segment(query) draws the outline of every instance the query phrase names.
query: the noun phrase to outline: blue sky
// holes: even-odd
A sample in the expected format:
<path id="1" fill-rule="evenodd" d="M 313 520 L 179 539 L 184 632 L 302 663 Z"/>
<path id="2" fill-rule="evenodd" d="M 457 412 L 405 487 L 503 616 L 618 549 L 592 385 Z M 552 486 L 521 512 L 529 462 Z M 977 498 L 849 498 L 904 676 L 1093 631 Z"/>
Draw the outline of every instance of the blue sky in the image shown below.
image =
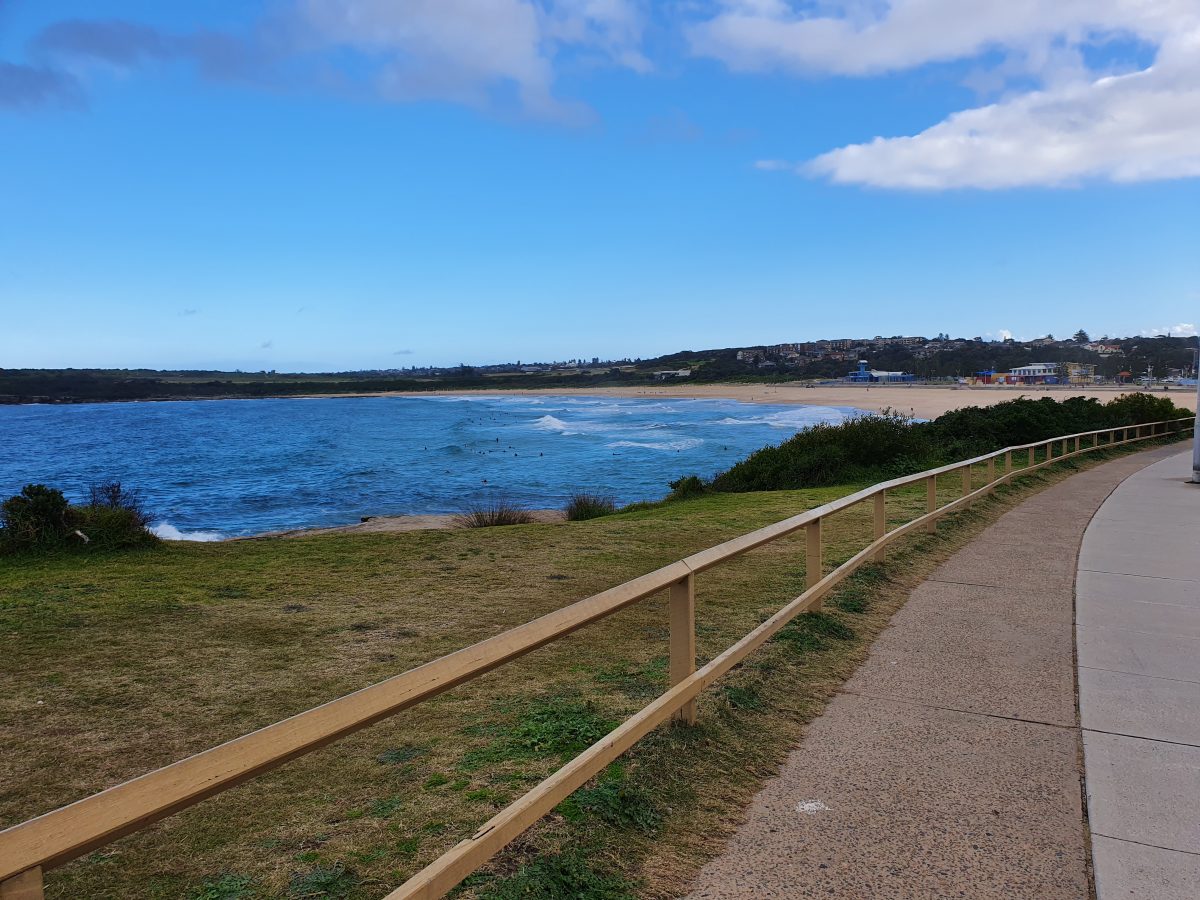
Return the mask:
<path id="1" fill-rule="evenodd" d="M 132 366 L 310 370 L 632 355 L 837 336 L 950 332 L 953 336 L 1194 332 L 1200 306 L 1200 3 L 1195 0 L 891 0 L 636 2 L 629 0 L 287 0 L 266 3 L 0 2 L 0 366 Z"/>

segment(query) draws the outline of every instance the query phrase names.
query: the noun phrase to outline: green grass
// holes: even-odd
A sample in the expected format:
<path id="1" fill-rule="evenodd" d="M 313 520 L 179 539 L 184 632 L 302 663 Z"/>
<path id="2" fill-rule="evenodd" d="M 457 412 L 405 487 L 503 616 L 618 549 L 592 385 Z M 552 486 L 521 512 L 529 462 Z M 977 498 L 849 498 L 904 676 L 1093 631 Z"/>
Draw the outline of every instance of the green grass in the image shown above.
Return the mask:
<path id="1" fill-rule="evenodd" d="M 846 488 L 706 496 L 575 524 L 175 545 L 124 554 L 30 558 L 0 562 L 0 733 L 0 825 L 18 822 L 430 660 L 701 549 L 853 490 Z M 491 673 L 49 873 L 49 897 L 379 897 L 477 829 L 485 820 L 666 687 L 666 603 L 660 594 Z M 882 564 L 865 567 L 828 598 L 822 616 L 803 617 L 700 697 L 697 727 L 661 727 L 499 856 L 460 892 L 462 896 L 581 897 L 675 896 L 719 845 L 733 817 L 867 652 L 870 642 L 923 576 L 1003 509 L 1060 474 L 1051 473 L 985 501 L 938 532 L 903 541 Z M 803 535 L 765 546 L 697 579 L 698 656 L 705 663 L 804 589 Z M 827 567 L 851 556 L 871 538 L 870 509 L 860 506 L 831 518 L 826 528 Z M 889 495 L 889 518 L 898 523 L 924 507 L 924 488 Z M 958 494 L 950 480 L 940 486 L 943 502 Z"/>

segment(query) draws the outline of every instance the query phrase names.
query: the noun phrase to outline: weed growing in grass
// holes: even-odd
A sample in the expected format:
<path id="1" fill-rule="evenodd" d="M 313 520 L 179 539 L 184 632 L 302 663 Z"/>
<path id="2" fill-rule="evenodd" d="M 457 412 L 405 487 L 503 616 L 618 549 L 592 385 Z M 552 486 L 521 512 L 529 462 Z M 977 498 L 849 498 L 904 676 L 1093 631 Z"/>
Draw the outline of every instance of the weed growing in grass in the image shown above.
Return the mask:
<path id="1" fill-rule="evenodd" d="M 848 613 L 863 614 L 870 608 L 871 595 L 888 582 L 887 574 L 881 565 L 870 563 L 865 565 L 850 576 L 839 586 L 830 602 L 834 607 Z"/>
<path id="2" fill-rule="evenodd" d="M 466 751 L 458 766 L 465 771 L 475 771 L 484 766 L 510 759 L 557 756 L 565 760 L 581 752 L 613 729 L 616 723 L 601 716 L 594 704 L 557 697 L 534 700 L 516 724 L 508 728 L 494 729 L 501 739 L 491 744 Z"/>
<path id="3" fill-rule="evenodd" d="M 563 900 L 568 897 L 574 900 L 625 900 L 634 896 L 632 883 L 616 875 L 603 873 L 590 865 L 582 852 L 576 851 L 541 857 L 521 867 L 514 875 L 495 881 L 478 895 L 485 900 Z"/>
<path id="4" fill-rule="evenodd" d="M 557 811 L 570 822 L 577 822 L 590 814 L 615 827 L 651 833 L 659 829 L 662 817 L 652 796 L 645 790 L 629 782 L 624 765 L 618 762 L 609 766 L 594 786 L 581 788 L 560 804 Z"/>
<path id="5" fill-rule="evenodd" d="M 249 877 L 233 874 L 226 874 L 218 878 L 205 881 L 198 889 L 189 895 L 189 900 L 240 900 L 254 896 L 253 880 Z"/>
<path id="6" fill-rule="evenodd" d="M 828 647 L 826 637 L 844 641 L 853 639 L 856 634 L 852 628 L 831 614 L 820 612 L 810 612 L 796 617 L 777 634 L 774 639 L 801 651 L 818 651 Z"/>
<path id="7" fill-rule="evenodd" d="M 757 690 L 754 686 L 742 686 L 727 684 L 722 689 L 725 698 L 730 705 L 736 709 L 751 711 L 761 711 L 766 705 Z"/>
<path id="8" fill-rule="evenodd" d="M 656 696 L 665 690 L 669 657 L 661 656 L 640 667 L 634 667 L 627 663 L 620 666 L 598 672 L 594 677 L 597 682 L 610 687 L 632 698 L 644 698 Z"/>
<path id="9" fill-rule="evenodd" d="M 566 518 L 570 521 L 582 521 L 601 517 L 615 512 L 615 501 L 613 497 L 584 493 L 577 493 L 571 497 L 565 508 Z"/>
<path id="10" fill-rule="evenodd" d="M 489 504 L 471 508 L 453 517 L 453 525 L 458 528 L 472 528 L 530 524 L 535 520 L 530 511 L 505 501 L 496 501 Z"/>
<path id="11" fill-rule="evenodd" d="M 601 716 L 594 704 L 557 698 L 536 700 L 522 719 L 512 731 L 511 745 L 533 755 L 557 755 L 565 759 L 576 755 L 603 737 L 615 727 L 616 723 Z"/>
<path id="12" fill-rule="evenodd" d="M 339 862 L 329 866 L 317 866 L 305 873 L 297 873 L 292 877 L 289 887 L 289 896 L 298 900 L 302 898 L 346 898 L 359 887 L 361 880 L 354 872 Z"/>

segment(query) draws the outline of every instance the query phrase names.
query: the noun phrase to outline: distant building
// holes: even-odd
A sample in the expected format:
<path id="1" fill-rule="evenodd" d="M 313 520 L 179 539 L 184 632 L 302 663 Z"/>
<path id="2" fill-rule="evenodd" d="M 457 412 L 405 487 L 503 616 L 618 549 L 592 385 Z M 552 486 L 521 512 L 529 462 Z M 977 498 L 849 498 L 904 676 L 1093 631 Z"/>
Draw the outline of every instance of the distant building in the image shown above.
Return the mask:
<path id="1" fill-rule="evenodd" d="M 690 376 L 691 370 L 687 368 L 676 370 L 666 370 L 653 372 L 653 375 L 656 380 L 667 380 L 675 378 L 682 378 Z"/>
<path id="2" fill-rule="evenodd" d="M 867 361 L 859 360 L 857 370 L 846 375 L 844 380 L 853 383 L 900 383 L 911 382 L 915 379 L 914 375 L 902 372 L 888 371 L 869 369 Z"/>
<path id="3" fill-rule="evenodd" d="M 1090 384 L 1094 383 L 1098 380 L 1095 372 L 1096 366 L 1091 364 L 1075 363 L 1068 363 L 1066 366 L 1068 382 L 1072 384 Z"/>
<path id="4" fill-rule="evenodd" d="M 1059 379 L 1057 374 L 1058 365 L 1054 363 L 1033 363 L 1029 365 L 1014 368 L 1005 378 L 1008 383 L 1029 384 L 1043 384 L 1058 383 Z"/>

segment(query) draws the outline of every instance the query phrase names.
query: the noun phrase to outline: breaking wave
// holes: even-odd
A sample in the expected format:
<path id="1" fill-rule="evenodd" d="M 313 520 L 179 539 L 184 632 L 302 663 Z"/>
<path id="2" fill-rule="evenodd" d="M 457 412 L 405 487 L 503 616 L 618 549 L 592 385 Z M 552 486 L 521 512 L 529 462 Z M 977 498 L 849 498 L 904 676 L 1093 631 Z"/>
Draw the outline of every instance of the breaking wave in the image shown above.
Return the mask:
<path id="1" fill-rule="evenodd" d="M 667 451 L 680 451 L 693 449 L 702 445 L 705 440 L 697 438 L 688 438 L 671 441 L 651 442 L 644 442 L 625 440 L 618 441 L 606 444 L 605 446 L 611 448 L 633 447 Z"/>
<path id="2" fill-rule="evenodd" d="M 150 531 L 161 539 L 179 541 L 213 542 L 225 540 L 223 534 L 213 531 L 182 531 L 174 526 L 167 522 L 162 522 L 150 527 Z"/>

